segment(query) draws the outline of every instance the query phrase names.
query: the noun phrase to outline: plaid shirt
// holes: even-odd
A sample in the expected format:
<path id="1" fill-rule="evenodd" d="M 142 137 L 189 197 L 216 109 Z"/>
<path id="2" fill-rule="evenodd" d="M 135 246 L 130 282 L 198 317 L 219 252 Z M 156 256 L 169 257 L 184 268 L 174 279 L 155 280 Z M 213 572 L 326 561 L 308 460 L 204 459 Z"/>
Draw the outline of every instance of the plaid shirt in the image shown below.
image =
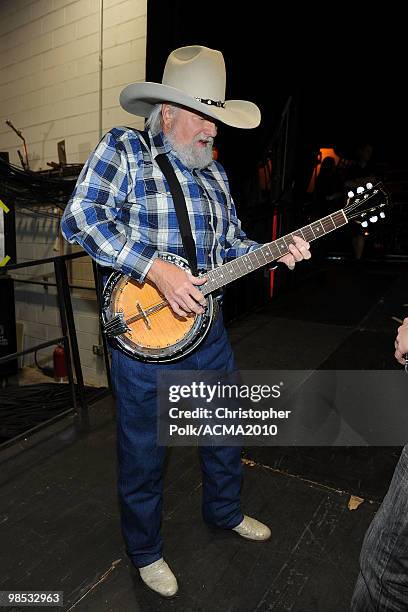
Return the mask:
<path id="1" fill-rule="evenodd" d="M 230 192 L 227 176 L 221 165 L 215 161 L 208 167 L 202 170 L 188 170 L 173 153 L 168 142 L 162 133 L 150 138 L 151 151 L 143 144 L 139 133 L 129 128 L 117 127 L 108 132 L 94 150 L 82 170 L 71 198 L 64 212 L 60 229 L 67 241 L 79 243 L 100 265 L 114 268 L 142 283 L 158 252 L 165 251 L 185 257 L 176 214 L 168 184 L 154 158 L 160 153 L 167 153 L 184 193 L 193 236 L 196 244 L 198 270 L 210 270 L 261 245 L 247 238 L 241 227 Z"/>

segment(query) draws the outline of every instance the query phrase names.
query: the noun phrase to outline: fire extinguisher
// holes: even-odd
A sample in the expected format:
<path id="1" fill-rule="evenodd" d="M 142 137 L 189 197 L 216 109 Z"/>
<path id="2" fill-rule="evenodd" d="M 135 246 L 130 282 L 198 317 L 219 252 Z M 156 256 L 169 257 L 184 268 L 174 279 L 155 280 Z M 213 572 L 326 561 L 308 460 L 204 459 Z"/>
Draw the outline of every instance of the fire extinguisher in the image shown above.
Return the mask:
<path id="1" fill-rule="evenodd" d="M 55 348 L 53 352 L 54 379 L 57 382 L 64 382 L 68 377 L 65 358 L 65 353 L 63 345 L 59 344 Z"/>

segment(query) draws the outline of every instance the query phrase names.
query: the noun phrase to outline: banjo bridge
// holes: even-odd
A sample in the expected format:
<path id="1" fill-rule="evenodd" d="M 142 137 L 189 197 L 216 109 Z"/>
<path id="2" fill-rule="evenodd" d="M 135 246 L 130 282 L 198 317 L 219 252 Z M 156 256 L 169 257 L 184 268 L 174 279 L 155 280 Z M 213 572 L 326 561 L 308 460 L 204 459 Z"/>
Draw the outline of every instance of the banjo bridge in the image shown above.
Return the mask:
<path id="1" fill-rule="evenodd" d="M 137 309 L 145 323 L 148 329 L 151 329 L 151 324 L 146 312 L 142 307 L 139 302 L 136 302 Z"/>

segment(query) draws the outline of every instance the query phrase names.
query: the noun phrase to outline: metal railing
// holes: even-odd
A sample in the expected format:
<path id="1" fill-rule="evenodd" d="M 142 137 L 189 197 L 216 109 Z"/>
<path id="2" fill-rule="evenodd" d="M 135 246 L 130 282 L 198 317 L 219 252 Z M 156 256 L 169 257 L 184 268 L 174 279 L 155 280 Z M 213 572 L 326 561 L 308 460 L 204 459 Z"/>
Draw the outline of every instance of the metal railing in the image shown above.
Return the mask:
<path id="1" fill-rule="evenodd" d="M 54 345 L 63 344 L 64 350 L 72 408 L 71 408 L 1 444 L 0 450 L 14 443 L 23 437 L 45 427 L 51 422 L 70 413 L 75 412 L 78 428 L 82 431 L 89 431 L 89 417 L 88 402 L 86 396 L 81 363 L 70 292 L 71 288 L 94 289 L 90 287 L 81 287 L 69 284 L 66 263 L 68 261 L 87 256 L 87 252 L 82 252 L 8 265 L 0 270 L 0 275 L 8 277 L 17 282 L 55 286 L 57 291 L 57 299 L 60 317 L 62 335 L 24 350 L 13 353 L 0 358 L 0 365 L 15 360 L 19 357 Z M 54 265 L 55 283 L 43 282 L 37 280 L 23 279 L 13 279 L 9 272 L 22 268 L 27 268 L 51 263 Z M 93 261 L 93 268 L 98 308 L 100 308 L 101 290 L 101 282 L 98 267 Z M 102 334 L 106 372 L 109 390 L 111 386 L 108 352 L 105 336 Z"/>

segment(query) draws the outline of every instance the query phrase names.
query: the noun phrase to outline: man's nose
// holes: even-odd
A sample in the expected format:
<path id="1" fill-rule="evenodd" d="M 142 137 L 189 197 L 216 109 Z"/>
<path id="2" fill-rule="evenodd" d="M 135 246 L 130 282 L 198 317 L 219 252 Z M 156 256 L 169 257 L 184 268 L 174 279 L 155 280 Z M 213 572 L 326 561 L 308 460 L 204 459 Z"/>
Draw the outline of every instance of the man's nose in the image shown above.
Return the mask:
<path id="1" fill-rule="evenodd" d="M 208 136 L 215 137 L 217 133 L 217 127 L 214 121 L 206 120 L 205 128 L 205 132 Z"/>

